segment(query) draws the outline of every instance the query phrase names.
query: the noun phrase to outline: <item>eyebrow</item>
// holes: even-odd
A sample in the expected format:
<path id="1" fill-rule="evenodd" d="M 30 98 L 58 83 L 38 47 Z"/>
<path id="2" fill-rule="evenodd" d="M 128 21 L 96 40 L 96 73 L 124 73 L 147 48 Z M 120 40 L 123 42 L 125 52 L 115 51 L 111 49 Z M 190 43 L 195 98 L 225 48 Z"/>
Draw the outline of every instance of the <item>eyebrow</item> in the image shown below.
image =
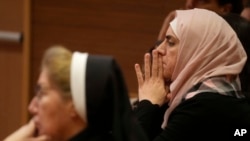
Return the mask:
<path id="1" fill-rule="evenodd" d="M 35 91 L 37 91 L 43 89 L 47 89 L 47 87 L 46 86 L 42 86 L 44 85 L 42 84 L 37 83 L 35 87 Z"/>
<path id="2" fill-rule="evenodd" d="M 173 38 L 171 35 L 166 35 L 166 39 L 169 40 Z"/>

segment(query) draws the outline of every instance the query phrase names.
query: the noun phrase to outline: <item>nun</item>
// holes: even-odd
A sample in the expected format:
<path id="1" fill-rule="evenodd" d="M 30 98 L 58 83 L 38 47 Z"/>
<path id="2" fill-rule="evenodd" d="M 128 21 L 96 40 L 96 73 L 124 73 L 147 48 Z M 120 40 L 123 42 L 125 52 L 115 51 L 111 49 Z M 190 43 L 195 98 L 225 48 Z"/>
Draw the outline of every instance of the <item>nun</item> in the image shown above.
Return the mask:
<path id="1" fill-rule="evenodd" d="M 32 115 L 32 119 L 28 125 L 32 124 L 34 125 L 29 127 L 29 132 L 32 132 L 31 136 L 23 137 L 19 137 L 19 139 L 27 140 L 29 138 L 38 138 L 43 136 L 50 137 L 46 139 L 57 141 L 124 141 L 147 140 L 144 135 L 132 113 L 132 109 L 130 103 L 127 89 L 122 72 L 119 67 L 114 58 L 110 56 L 94 55 L 86 53 L 76 52 L 72 52 L 62 46 L 53 46 L 46 51 L 43 58 L 41 68 L 41 72 L 37 83 L 36 94 L 33 98 L 29 106 L 29 111 Z M 11 137 L 15 136 L 15 134 L 6 139 L 6 141 L 11 141 Z"/>

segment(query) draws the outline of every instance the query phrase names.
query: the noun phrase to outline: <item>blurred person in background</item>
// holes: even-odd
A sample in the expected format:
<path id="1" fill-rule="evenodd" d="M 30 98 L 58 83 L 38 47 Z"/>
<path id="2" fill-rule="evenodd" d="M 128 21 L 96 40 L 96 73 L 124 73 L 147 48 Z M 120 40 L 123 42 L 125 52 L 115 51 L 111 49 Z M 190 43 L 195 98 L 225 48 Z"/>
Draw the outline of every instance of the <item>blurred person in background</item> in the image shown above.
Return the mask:
<path id="1" fill-rule="evenodd" d="M 46 51 L 42 60 L 41 72 L 37 82 L 36 94 L 33 98 L 29 106 L 29 111 L 32 115 L 32 120 L 27 124 L 6 138 L 4 141 L 26 141 L 30 140 L 35 141 L 43 141 L 47 140 L 56 141 L 132 141 L 146 140 L 146 138 L 137 125 L 136 121 L 132 114 L 132 110 L 129 99 L 126 85 L 123 78 L 123 75 L 119 67 L 114 58 L 110 56 L 94 55 L 86 53 L 76 52 L 72 52 L 64 47 L 60 46 L 55 46 L 50 48 Z"/>
<path id="2" fill-rule="evenodd" d="M 234 13 L 240 15 L 243 9 L 243 1 L 241 0 L 186 0 L 185 7 L 185 9 L 191 9 L 196 8 L 207 9 L 215 12 L 221 15 L 227 14 L 230 13 Z M 168 25 L 168 23 L 173 19 L 175 11 L 171 11 L 165 18 L 157 38 L 158 41 L 164 40 L 166 31 L 167 31 L 169 23 Z"/>
<path id="3" fill-rule="evenodd" d="M 248 20 L 249 22 L 250 20 L 250 0 L 246 0 L 246 3 L 245 3 L 243 11 L 242 10 L 241 16 Z"/>

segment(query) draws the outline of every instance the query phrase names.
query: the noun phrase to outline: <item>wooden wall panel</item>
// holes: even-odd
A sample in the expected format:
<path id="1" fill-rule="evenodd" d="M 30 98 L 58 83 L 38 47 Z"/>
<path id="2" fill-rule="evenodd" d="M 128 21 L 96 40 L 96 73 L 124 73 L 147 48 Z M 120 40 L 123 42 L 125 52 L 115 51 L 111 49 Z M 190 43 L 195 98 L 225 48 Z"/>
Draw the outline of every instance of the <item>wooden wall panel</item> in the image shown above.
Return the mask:
<path id="1" fill-rule="evenodd" d="M 23 63 L 24 65 L 23 58 L 23 43 L 14 43 L 6 41 L 0 40 L 0 84 L 0 92 L 1 90 L 0 99 L 0 140 L 1 140 L 14 131 L 26 122 L 27 112 L 27 103 L 28 93 L 24 93 L 23 84 L 29 80 L 23 80 Z M 24 22 L 23 17 L 24 2 L 29 0 L 0 0 L 0 31 L 22 32 L 25 33 L 23 26 Z"/>
<path id="2" fill-rule="evenodd" d="M 23 1 L 25 0 L 0 0 L 0 30 L 9 30 L 17 32 L 18 31 L 22 31 L 23 21 L 23 12 L 22 14 L 23 6 Z"/>
<path id="3" fill-rule="evenodd" d="M 169 11 L 180 7 L 184 0 L 178 1 L 174 3 L 167 3 L 166 0 L 146 0 L 142 1 L 130 0 L 61 0 L 33 0 L 32 7 L 32 36 L 31 55 L 32 84 L 34 85 L 39 73 L 39 67 L 42 54 L 46 48 L 54 44 L 62 44 L 74 51 L 74 50 L 83 51 L 95 54 L 100 54 L 113 55 L 118 61 L 123 71 L 130 93 L 137 93 L 137 82 L 134 70 L 134 64 L 138 62 L 142 62 L 143 55 L 155 42 L 164 18 Z"/>
<path id="4" fill-rule="evenodd" d="M 0 79 L 0 92 L 1 90 L 0 99 L 0 140 L 1 140 L 9 134 L 15 130 L 21 125 L 22 125 L 22 99 L 21 87 L 22 81 L 22 48 L 21 44 L 17 44 L 7 43 L 0 42 Z"/>

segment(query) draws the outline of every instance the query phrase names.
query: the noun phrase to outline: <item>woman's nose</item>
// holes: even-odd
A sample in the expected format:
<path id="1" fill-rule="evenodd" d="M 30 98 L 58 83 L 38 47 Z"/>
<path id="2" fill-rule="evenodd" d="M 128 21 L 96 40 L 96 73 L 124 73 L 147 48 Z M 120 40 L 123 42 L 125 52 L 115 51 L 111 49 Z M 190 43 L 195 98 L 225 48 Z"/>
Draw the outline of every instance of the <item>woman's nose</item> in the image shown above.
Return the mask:
<path id="1" fill-rule="evenodd" d="M 166 53 L 164 45 L 164 41 L 155 49 L 157 50 L 159 54 L 164 55 L 165 55 L 165 51 Z"/>
<path id="2" fill-rule="evenodd" d="M 33 115 L 37 113 L 38 107 L 37 108 L 38 104 L 37 101 L 38 103 L 37 99 L 38 100 L 36 96 L 34 97 L 33 98 L 28 107 L 29 112 Z"/>

